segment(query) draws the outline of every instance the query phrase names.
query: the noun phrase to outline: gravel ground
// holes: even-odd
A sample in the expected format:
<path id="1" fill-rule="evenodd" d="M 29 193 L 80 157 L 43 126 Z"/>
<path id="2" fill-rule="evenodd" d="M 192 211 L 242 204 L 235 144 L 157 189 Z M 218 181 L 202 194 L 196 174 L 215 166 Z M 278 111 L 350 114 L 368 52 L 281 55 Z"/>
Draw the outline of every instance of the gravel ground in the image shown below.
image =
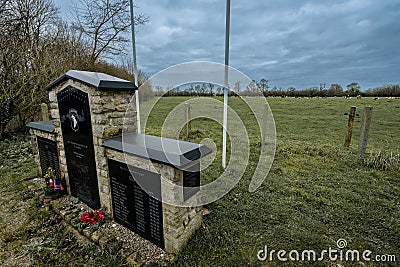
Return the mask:
<path id="1" fill-rule="evenodd" d="M 139 266 L 157 263 L 164 265 L 171 261 L 172 257 L 163 250 L 142 237 L 110 219 L 106 213 L 107 221 L 92 233 L 89 239 L 92 239 L 92 235 L 101 236 L 99 243 L 101 247 L 104 240 L 109 240 L 105 246 L 117 253 L 119 252 L 127 258 L 128 263 Z M 70 225 L 76 228 L 76 223 L 82 213 L 92 210 L 87 205 L 81 202 L 77 198 L 67 195 L 65 195 L 51 202 L 54 210 L 62 215 L 65 221 L 69 221 Z M 42 189 L 41 188 L 42 179 L 38 178 L 31 181 L 34 185 L 36 189 L 35 191 L 41 194 Z M 83 236 L 87 236 L 88 234 L 81 231 L 74 231 Z M 111 249 L 114 246 L 118 248 L 115 250 Z"/>

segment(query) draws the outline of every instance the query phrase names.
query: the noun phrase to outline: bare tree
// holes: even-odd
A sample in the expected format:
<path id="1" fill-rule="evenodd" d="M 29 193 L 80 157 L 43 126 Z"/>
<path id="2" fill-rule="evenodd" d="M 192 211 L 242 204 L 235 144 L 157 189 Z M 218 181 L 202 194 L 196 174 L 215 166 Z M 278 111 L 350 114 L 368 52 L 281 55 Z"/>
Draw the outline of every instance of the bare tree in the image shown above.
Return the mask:
<path id="1" fill-rule="evenodd" d="M 235 81 L 234 88 L 234 92 L 238 95 L 240 94 L 241 88 L 241 83 L 242 82 L 238 81 L 236 83 Z"/>
<path id="2" fill-rule="evenodd" d="M 360 92 L 361 88 L 359 84 L 355 82 L 353 82 L 347 85 L 347 93 L 352 96 L 357 96 Z"/>
<path id="3" fill-rule="evenodd" d="M 258 88 L 257 84 L 256 84 L 255 80 L 253 80 L 247 85 L 246 86 L 246 93 L 250 95 L 256 92 Z"/>
<path id="4" fill-rule="evenodd" d="M 0 0 L 0 138 L 5 129 L 11 131 L 25 126 L 27 122 L 35 119 L 39 112 L 40 103 L 48 101 L 48 95 L 44 88 L 47 84 L 69 69 L 90 69 L 94 71 L 111 72 L 114 76 L 125 75 L 125 70 L 99 60 L 93 64 L 100 55 L 111 55 L 115 47 L 112 41 L 118 42 L 118 38 L 122 35 L 122 30 L 130 26 L 129 9 L 127 14 L 126 9 L 129 5 L 128 1 L 100 1 L 86 2 L 97 7 L 97 16 L 93 13 L 96 9 L 87 12 L 93 15 L 93 24 L 101 22 L 95 30 L 96 34 L 96 47 L 95 51 L 86 32 L 90 32 L 91 28 L 82 32 L 83 23 L 81 28 L 71 27 L 62 21 L 52 0 Z M 124 21 L 123 17 L 127 20 L 126 26 L 118 28 L 117 20 Z M 147 95 L 142 99 L 149 99 L 152 95 L 152 90 L 141 90 Z M 137 19 L 137 23 L 144 23 L 147 19 L 140 15 Z M 110 9 L 101 9 L 102 3 L 110 4 Z M 144 73 L 139 73 L 139 79 L 146 80 Z M 134 77 L 128 73 L 128 77 Z"/>
<path id="5" fill-rule="evenodd" d="M 58 14 L 58 10 L 54 5 L 53 0 L 9 0 L 7 4 L 8 9 L 7 10 L 10 26 L 17 32 L 19 37 L 23 40 L 25 44 L 29 44 L 31 49 L 38 46 L 41 37 L 55 29 L 55 25 L 59 19 Z"/>
<path id="6" fill-rule="evenodd" d="M 331 84 L 330 88 L 329 88 L 327 93 L 329 97 L 330 96 L 341 96 L 343 93 L 343 89 L 341 85 L 339 84 Z"/>
<path id="7" fill-rule="evenodd" d="M 8 10 L 8 4 L 10 0 L 0 0 L 0 28 L 2 28 L 6 25 L 7 19 L 6 14 Z"/>
<path id="8" fill-rule="evenodd" d="M 88 62 L 88 49 L 81 41 L 78 35 L 72 31 L 58 16 L 58 11 L 51 0 L 0 0 L 0 125 L 0 135 L 10 123 L 13 129 L 22 127 L 29 121 L 35 119 L 39 111 L 40 103 L 47 101 L 47 93 L 43 88 L 51 81 L 70 68 L 78 68 Z"/>
<path id="9" fill-rule="evenodd" d="M 59 19 L 56 8 L 51 0 L 9 0 L 0 2 L 1 21 L 0 36 L 0 99 L 2 102 L 10 100 L 15 108 L 14 112 L 18 119 L 18 123 L 24 125 L 35 113 L 35 107 L 38 107 L 45 94 L 42 89 L 48 73 L 43 67 L 42 62 L 46 57 L 47 45 L 52 43 L 50 36 L 54 31 Z M 15 115 L 8 112 L 11 116 Z"/>
<path id="10" fill-rule="evenodd" d="M 80 0 L 81 7 L 75 7 L 76 20 L 73 24 L 74 28 L 81 32 L 83 37 L 91 48 L 90 58 L 93 65 L 101 56 L 107 58 L 124 53 L 128 39 L 125 34 L 129 30 L 131 25 L 129 0 L 100 0 L 96 1 L 88 0 Z M 140 14 L 134 18 L 135 25 L 142 24 L 148 21 L 148 17 Z"/>
<path id="11" fill-rule="evenodd" d="M 215 85 L 212 83 L 208 83 L 209 91 L 209 93 L 212 97 L 214 94 L 214 89 Z"/>
<path id="12" fill-rule="evenodd" d="M 157 92 L 157 88 L 155 93 L 152 86 L 150 79 L 149 81 L 149 76 L 141 70 L 138 70 L 138 84 L 140 89 L 139 90 L 139 98 L 141 102 L 147 101 L 148 100 L 154 97 Z M 125 70 L 129 75 L 131 77 L 127 78 L 133 82 L 134 80 L 134 69 L 133 62 L 128 60 L 123 60 L 123 64 L 119 67 Z M 161 86 L 161 90 L 162 92 L 162 88 Z"/>
<path id="13" fill-rule="evenodd" d="M 263 79 L 260 80 L 259 84 L 259 88 L 260 88 L 262 92 L 266 92 L 269 88 L 268 81 L 269 83 L 269 81 L 263 78 Z"/>

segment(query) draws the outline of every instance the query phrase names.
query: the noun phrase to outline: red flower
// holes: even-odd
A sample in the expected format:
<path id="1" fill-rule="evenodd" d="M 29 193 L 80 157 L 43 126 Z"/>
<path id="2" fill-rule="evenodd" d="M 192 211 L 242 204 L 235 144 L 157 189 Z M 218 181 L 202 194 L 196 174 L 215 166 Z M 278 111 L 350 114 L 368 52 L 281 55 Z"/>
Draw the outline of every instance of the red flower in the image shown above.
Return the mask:
<path id="1" fill-rule="evenodd" d="M 83 224 L 89 225 L 93 225 L 97 223 L 102 223 L 104 220 L 105 216 L 103 211 L 101 210 L 93 210 L 85 213 L 80 216 L 80 222 Z"/>

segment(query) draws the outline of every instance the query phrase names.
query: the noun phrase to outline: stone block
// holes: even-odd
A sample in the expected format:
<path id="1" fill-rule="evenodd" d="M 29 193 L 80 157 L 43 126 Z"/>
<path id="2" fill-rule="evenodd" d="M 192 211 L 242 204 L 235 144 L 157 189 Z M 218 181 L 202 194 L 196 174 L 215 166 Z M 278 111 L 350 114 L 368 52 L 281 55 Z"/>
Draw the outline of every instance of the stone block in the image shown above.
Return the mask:
<path id="1" fill-rule="evenodd" d="M 115 111 L 117 112 L 113 112 L 109 113 L 109 117 L 112 118 L 124 118 L 125 116 L 125 112 L 121 112 Z"/>
<path id="2" fill-rule="evenodd" d="M 60 157 L 60 163 L 66 165 L 67 165 L 66 158 L 64 158 Z"/>
<path id="3" fill-rule="evenodd" d="M 111 112 L 115 110 L 115 106 L 111 103 L 106 103 L 108 104 L 105 104 L 101 106 L 102 112 L 102 113 Z"/>
<path id="4" fill-rule="evenodd" d="M 52 109 L 50 112 L 51 119 L 56 120 L 60 118 L 58 110 Z"/>
<path id="5" fill-rule="evenodd" d="M 69 210 L 61 210 L 60 213 L 63 218 L 67 217 L 65 216 L 71 213 L 71 211 Z"/>
<path id="6" fill-rule="evenodd" d="M 173 228 L 180 227 L 181 223 L 181 218 L 177 217 L 178 216 L 174 216 L 170 215 L 172 216 L 166 216 L 165 220 L 164 221 L 165 224 L 172 227 Z"/>
<path id="7" fill-rule="evenodd" d="M 104 125 L 108 123 L 108 119 L 103 115 L 94 115 L 92 118 L 94 124 L 99 124 Z"/>
<path id="8" fill-rule="evenodd" d="M 106 126 L 104 129 L 103 134 L 103 138 L 108 139 L 106 138 L 110 138 L 120 133 L 120 128 L 116 126 Z"/>
<path id="9" fill-rule="evenodd" d="M 63 165 L 59 165 L 60 171 L 63 173 L 67 173 L 67 166 Z"/>
<path id="10" fill-rule="evenodd" d="M 97 136 L 98 134 L 102 137 L 104 129 L 105 126 L 99 125 L 92 125 L 93 133 L 94 134 Z"/>
<path id="11" fill-rule="evenodd" d="M 104 157 L 105 153 L 105 149 L 104 148 L 99 146 L 95 146 L 94 149 L 95 149 L 96 157 Z"/>
<path id="12" fill-rule="evenodd" d="M 87 237 L 88 238 L 90 238 L 92 233 L 91 231 L 87 229 L 83 229 L 82 231 L 83 235 Z"/>
<path id="13" fill-rule="evenodd" d="M 110 190 L 108 186 L 106 185 L 102 185 L 101 190 L 102 193 L 109 194 L 110 192 Z"/>
<path id="14" fill-rule="evenodd" d="M 125 112 L 127 110 L 127 106 L 125 105 L 119 105 L 115 107 L 116 110 L 120 112 Z"/>
<path id="15" fill-rule="evenodd" d="M 124 124 L 124 118 L 112 118 L 110 121 L 111 125 L 118 126 L 119 126 L 121 129 Z"/>
<path id="16" fill-rule="evenodd" d="M 183 177 L 183 172 L 182 170 L 178 170 L 176 168 L 173 176 L 172 181 L 178 184 L 178 185 L 182 185 Z"/>
<path id="17" fill-rule="evenodd" d="M 58 110 L 58 104 L 54 102 L 50 102 L 49 108 L 51 109 L 49 110 L 54 109 Z"/>
<path id="18" fill-rule="evenodd" d="M 184 232 L 185 229 L 183 225 L 182 225 L 178 227 L 174 227 L 170 226 L 166 227 L 169 235 L 172 235 L 170 236 L 176 239 L 180 237 Z"/>
<path id="19" fill-rule="evenodd" d="M 100 96 L 94 95 L 96 96 L 92 96 L 91 99 L 92 105 L 96 104 L 100 104 L 101 98 Z"/>
<path id="20" fill-rule="evenodd" d="M 103 112 L 103 110 L 101 106 L 93 105 L 95 106 L 91 106 L 91 112 L 94 114 L 102 114 Z"/>
<path id="21" fill-rule="evenodd" d="M 97 230 L 98 231 L 94 231 L 91 236 L 91 238 L 95 243 L 99 243 L 100 238 L 104 235 L 99 231 Z"/>
<path id="22" fill-rule="evenodd" d="M 165 242 L 165 251 L 168 253 L 174 254 L 178 252 L 181 246 L 178 240 L 170 240 L 166 239 Z"/>
<path id="23" fill-rule="evenodd" d="M 185 227 L 189 224 L 190 218 L 189 220 L 189 216 L 185 216 L 183 220 L 183 224 Z"/>
<path id="24" fill-rule="evenodd" d="M 57 102 L 57 98 L 56 93 L 55 91 L 50 91 L 49 94 L 49 101 L 52 102 Z"/>
<path id="25" fill-rule="evenodd" d="M 101 169 L 106 171 L 107 169 L 107 161 L 106 157 L 98 157 L 97 161 L 98 167 L 98 169 Z M 107 175 L 103 175 L 106 177 L 108 176 L 108 172 L 107 171 Z"/>
<path id="26" fill-rule="evenodd" d="M 197 214 L 196 209 L 191 209 L 191 211 L 189 213 L 189 219 L 191 219 L 195 217 L 196 217 Z"/>
<path id="27" fill-rule="evenodd" d="M 108 180 L 108 172 L 105 170 L 100 170 L 100 175 L 106 179 Z"/>

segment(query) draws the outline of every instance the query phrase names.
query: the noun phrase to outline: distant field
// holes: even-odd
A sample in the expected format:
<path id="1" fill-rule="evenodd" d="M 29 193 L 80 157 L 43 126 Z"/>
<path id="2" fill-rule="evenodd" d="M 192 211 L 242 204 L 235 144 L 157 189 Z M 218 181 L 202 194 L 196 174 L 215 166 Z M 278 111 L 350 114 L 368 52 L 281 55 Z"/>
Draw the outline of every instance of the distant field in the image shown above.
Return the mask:
<path id="1" fill-rule="evenodd" d="M 357 149 L 364 107 L 368 105 L 373 107 L 372 121 L 369 135 L 368 150 L 369 152 L 381 150 L 388 152 L 400 153 L 400 99 L 393 99 L 389 100 L 384 98 L 377 100 L 373 98 L 364 98 L 360 100 L 354 99 L 332 98 L 318 98 L 304 99 L 288 98 L 284 99 L 276 98 L 267 98 L 273 112 L 276 123 L 278 136 L 278 140 L 284 142 L 290 142 L 297 141 L 323 145 L 329 145 L 341 147 L 344 141 L 348 118 L 348 115 L 343 114 L 348 113 L 351 106 L 357 106 L 355 122 L 353 132 L 352 149 Z"/>
<path id="2" fill-rule="evenodd" d="M 341 147 L 344 142 L 348 118 L 347 114 L 351 106 L 357 106 L 353 135 L 352 148 L 357 150 L 364 107 L 369 106 L 373 107 L 372 123 L 369 134 L 368 151 L 383 151 L 396 153 L 400 153 L 400 99 L 390 99 L 382 98 L 378 100 L 374 100 L 374 98 L 364 98 L 360 100 L 355 99 L 331 98 L 266 98 L 272 110 L 276 125 L 278 142 L 290 143 L 295 142 L 305 142 L 310 144 L 325 145 L 329 145 Z M 186 97 L 168 97 L 161 100 L 151 111 L 150 118 L 145 130 L 149 133 L 159 135 L 163 121 L 170 111 L 177 105 L 190 99 Z M 234 109 L 239 111 L 239 114 L 245 122 L 249 122 L 248 110 L 240 99 L 231 97 L 228 104 Z M 199 129 L 220 133 L 222 129 L 214 129 L 214 127 L 206 127 L 205 120 L 194 122 L 194 130 Z M 141 108 L 142 116 L 148 113 L 149 104 L 153 104 L 157 99 L 153 99 L 147 103 L 142 104 Z M 248 128 L 255 130 L 253 121 L 247 124 Z M 223 98 L 215 98 L 221 101 Z"/>
<path id="3" fill-rule="evenodd" d="M 341 238 L 346 239 L 348 244 L 347 249 L 370 250 L 375 254 L 394 254 L 400 262 L 400 209 L 397 204 L 400 200 L 399 155 L 400 151 L 400 99 L 375 99 L 367 98 L 362 99 L 324 98 L 301 99 L 291 98 L 268 98 L 268 102 L 272 110 L 276 125 L 277 147 L 274 163 L 263 185 L 254 193 L 249 193 L 247 189 L 260 151 L 260 133 L 255 120 L 246 106 L 239 98 L 229 98 L 229 104 L 239 115 L 244 122 L 249 133 L 251 152 L 249 165 L 243 178 L 231 192 L 221 199 L 211 204 L 212 216 L 204 221 L 202 228 L 198 231 L 187 247 L 178 257 L 176 265 L 191 266 L 258 266 L 262 264 L 270 266 L 279 266 L 283 264 L 277 260 L 261 262 L 257 260 L 257 252 L 267 245 L 270 249 L 299 250 L 313 249 L 319 251 L 331 247 L 336 249 L 336 241 Z M 204 119 L 198 119 L 192 122 L 192 133 L 189 137 L 190 141 L 199 142 L 205 138 L 213 139 L 218 149 L 217 157 L 212 165 L 202 173 L 203 184 L 213 181 L 223 171 L 221 167 L 222 127 L 215 122 Z M 367 151 L 371 160 L 379 152 L 383 155 L 392 155 L 389 170 L 383 171 L 377 166 L 367 166 L 366 160 L 356 154 L 364 106 L 373 105 L 373 114 Z M 162 98 L 148 115 L 148 102 L 140 106 L 143 116 L 149 116 L 145 133 L 159 135 L 164 119 L 175 106 L 190 98 L 178 97 Z M 350 149 L 343 148 L 350 106 L 357 106 L 352 143 Z M 304 262 L 288 262 L 292 265 L 304 265 Z M 321 264 L 325 266 L 332 263 L 326 259 Z M 374 263 L 365 263 L 369 266 L 375 266 Z M 344 266 L 352 266 L 349 262 Z"/>

